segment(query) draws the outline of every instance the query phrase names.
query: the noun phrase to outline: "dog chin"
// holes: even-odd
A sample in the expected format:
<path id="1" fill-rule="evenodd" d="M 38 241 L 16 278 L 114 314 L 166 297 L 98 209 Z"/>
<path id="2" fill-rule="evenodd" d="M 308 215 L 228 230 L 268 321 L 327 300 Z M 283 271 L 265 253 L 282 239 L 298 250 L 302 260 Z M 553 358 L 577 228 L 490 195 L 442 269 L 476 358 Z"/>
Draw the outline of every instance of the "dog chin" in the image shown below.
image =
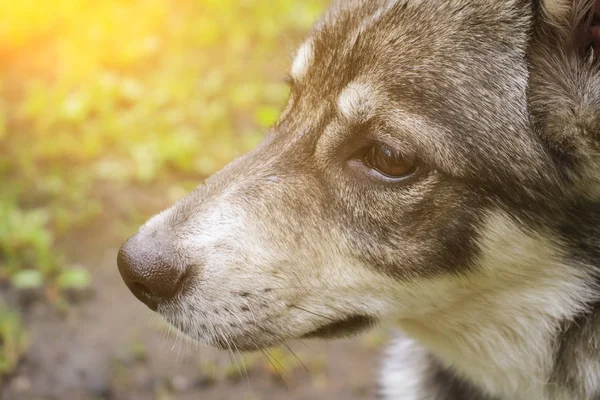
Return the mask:
<path id="1" fill-rule="evenodd" d="M 247 337 L 243 338 L 232 338 L 228 340 L 225 340 L 221 338 L 217 338 L 206 343 L 210 346 L 216 348 L 220 350 L 234 350 L 240 352 L 251 352 L 256 351 L 276 345 L 277 343 L 262 342 L 251 340 L 253 341 L 249 341 Z"/>
<path id="2" fill-rule="evenodd" d="M 375 318 L 363 315 L 352 315 L 323 325 L 296 337 L 300 339 L 329 339 L 344 338 L 356 335 L 374 326 L 378 322 Z M 210 346 L 223 350 L 233 349 L 237 351 L 249 352 L 256 351 L 273 346 L 277 346 L 287 339 L 292 339 L 292 337 L 284 337 L 275 339 L 255 334 L 248 333 L 243 335 L 231 336 L 227 338 L 212 338 L 209 340 L 196 338 L 196 339 Z"/>
<path id="3" fill-rule="evenodd" d="M 311 338 L 327 339 L 342 338 L 352 336 L 360 333 L 370 328 L 378 321 L 373 317 L 362 315 L 353 315 L 337 320 L 335 320 L 327 324 L 321 326 L 301 336 L 301 338 L 313 339 Z"/>

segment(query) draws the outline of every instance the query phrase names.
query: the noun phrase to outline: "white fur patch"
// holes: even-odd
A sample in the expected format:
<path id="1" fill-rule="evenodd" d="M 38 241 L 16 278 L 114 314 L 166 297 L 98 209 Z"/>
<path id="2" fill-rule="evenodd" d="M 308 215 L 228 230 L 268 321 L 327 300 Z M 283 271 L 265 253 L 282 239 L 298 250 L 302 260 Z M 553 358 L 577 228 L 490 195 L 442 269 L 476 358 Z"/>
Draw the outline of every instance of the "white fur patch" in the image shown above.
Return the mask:
<path id="1" fill-rule="evenodd" d="M 304 77 L 307 73 L 309 69 L 313 59 L 314 55 L 314 51 L 312 41 L 309 40 L 302 44 L 298 50 L 295 58 L 292 64 L 291 70 L 291 74 L 293 78 L 299 80 Z"/>
<path id="2" fill-rule="evenodd" d="M 379 96 L 377 91 L 368 84 L 364 83 L 353 82 L 348 85 L 341 93 L 338 99 L 338 107 L 343 116 L 352 121 L 355 122 L 365 121 L 374 116 L 376 110 L 378 105 L 378 100 Z"/>
<path id="3" fill-rule="evenodd" d="M 457 277 L 446 277 L 421 283 L 415 287 L 415 309 L 420 315 L 401 320 L 399 324 L 404 331 L 438 356 L 449 366 L 495 396 L 517 400 L 556 398 L 550 395 L 554 389 L 548 382 L 553 364 L 553 340 L 560 330 L 560 322 L 572 318 L 584 310 L 585 304 L 595 296 L 588 286 L 592 273 L 583 266 L 565 264 L 559 252 L 561 245 L 542 232 L 526 231 L 507 215 L 497 212 L 489 215 L 480 234 L 481 255 L 473 272 Z"/>
<path id="4" fill-rule="evenodd" d="M 427 375 L 428 362 L 425 350 L 412 340 L 405 337 L 402 337 L 395 340 L 393 344 L 387 350 L 380 381 L 381 385 L 381 389 L 380 393 L 383 399 L 396 400 L 416 400 L 425 399 L 424 386 L 423 377 Z"/>

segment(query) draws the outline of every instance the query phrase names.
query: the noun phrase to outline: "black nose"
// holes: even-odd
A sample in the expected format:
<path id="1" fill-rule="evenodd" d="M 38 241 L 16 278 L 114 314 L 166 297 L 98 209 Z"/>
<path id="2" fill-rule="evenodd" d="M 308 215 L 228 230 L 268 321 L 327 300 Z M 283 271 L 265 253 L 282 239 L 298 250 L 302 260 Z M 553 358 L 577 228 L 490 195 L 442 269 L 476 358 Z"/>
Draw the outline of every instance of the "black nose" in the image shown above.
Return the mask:
<path id="1" fill-rule="evenodd" d="M 132 293 L 152 310 L 156 311 L 160 303 L 173 298 L 178 292 L 186 270 L 173 260 L 173 256 L 168 253 L 168 249 L 163 248 L 160 244 L 148 237 L 144 238 L 138 234 L 127 241 L 120 249 L 117 258 L 118 267 L 123 280 Z"/>

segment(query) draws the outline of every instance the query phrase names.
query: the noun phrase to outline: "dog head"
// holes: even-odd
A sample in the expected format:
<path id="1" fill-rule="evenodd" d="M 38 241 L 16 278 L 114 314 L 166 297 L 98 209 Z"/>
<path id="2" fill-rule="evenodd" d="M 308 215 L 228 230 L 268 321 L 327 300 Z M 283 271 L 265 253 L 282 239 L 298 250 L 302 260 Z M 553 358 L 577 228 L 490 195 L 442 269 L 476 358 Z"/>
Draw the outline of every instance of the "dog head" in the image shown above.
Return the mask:
<path id="1" fill-rule="evenodd" d="M 134 294 L 185 334 L 214 346 L 253 349 L 300 337 L 331 337 L 356 332 L 380 319 L 417 319 L 458 304 L 485 291 L 495 291 L 524 277 L 542 279 L 551 274 L 527 258 L 539 256 L 543 233 L 528 234 L 553 218 L 559 220 L 574 200 L 596 196 L 588 177 L 595 164 L 589 134 L 597 125 L 598 115 L 589 112 L 590 104 L 598 105 L 598 98 L 583 96 L 593 82 L 592 61 L 587 62 L 571 40 L 572 21 L 560 13 L 574 14 L 568 3 L 565 12 L 557 0 L 540 5 L 532 1 L 349 0 L 335 3 L 298 51 L 291 69 L 292 90 L 286 109 L 261 145 L 223 169 L 174 206 L 151 218 L 121 249 L 118 262 L 122 276 Z M 572 83 L 542 71 L 548 61 L 567 69 Z M 551 127 L 568 125 L 578 141 L 571 147 Z M 571 102 L 562 119 L 551 112 L 562 108 L 557 99 Z"/>

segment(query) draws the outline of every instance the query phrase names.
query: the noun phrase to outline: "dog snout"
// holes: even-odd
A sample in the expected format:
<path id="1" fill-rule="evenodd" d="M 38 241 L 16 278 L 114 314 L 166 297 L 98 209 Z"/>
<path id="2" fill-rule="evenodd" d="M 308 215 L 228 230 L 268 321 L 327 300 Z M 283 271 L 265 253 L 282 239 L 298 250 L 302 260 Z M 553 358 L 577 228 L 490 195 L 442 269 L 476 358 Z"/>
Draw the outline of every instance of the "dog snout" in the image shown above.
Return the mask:
<path id="1" fill-rule="evenodd" d="M 134 295 L 138 299 L 155 312 L 161 303 L 173 299 L 181 289 L 187 268 L 183 267 L 172 257 L 166 257 L 169 253 L 168 249 L 164 249 L 164 245 L 150 237 L 139 237 L 143 234 L 139 233 L 124 244 L 119 251 L 117 261 L 119 271 L 126 285 Z"/>

